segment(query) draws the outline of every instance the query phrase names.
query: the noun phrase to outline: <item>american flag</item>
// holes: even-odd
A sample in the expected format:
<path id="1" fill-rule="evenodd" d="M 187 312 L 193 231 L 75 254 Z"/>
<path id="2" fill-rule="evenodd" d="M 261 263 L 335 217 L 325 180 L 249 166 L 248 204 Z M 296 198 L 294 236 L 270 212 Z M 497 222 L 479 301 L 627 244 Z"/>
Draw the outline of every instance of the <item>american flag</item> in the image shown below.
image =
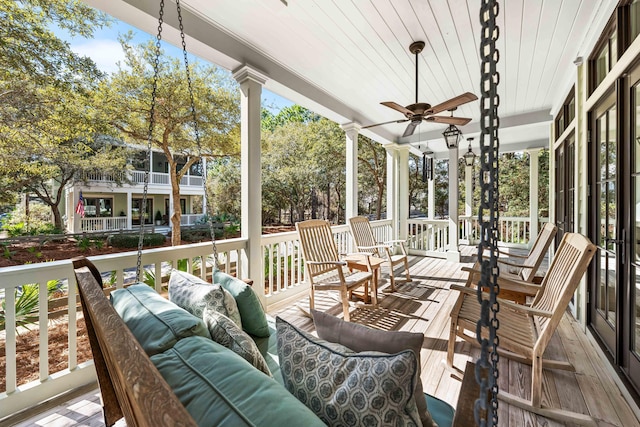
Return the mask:
<path id="1" fill-rule="evenodd" d="M 80 191 L 79 195 L 79 199 L 76 207 L 75 212 L 81 216 L 82 217 L 86 216 L 85 215 L 84 199 L 83 198 L 82 191 Z"/>

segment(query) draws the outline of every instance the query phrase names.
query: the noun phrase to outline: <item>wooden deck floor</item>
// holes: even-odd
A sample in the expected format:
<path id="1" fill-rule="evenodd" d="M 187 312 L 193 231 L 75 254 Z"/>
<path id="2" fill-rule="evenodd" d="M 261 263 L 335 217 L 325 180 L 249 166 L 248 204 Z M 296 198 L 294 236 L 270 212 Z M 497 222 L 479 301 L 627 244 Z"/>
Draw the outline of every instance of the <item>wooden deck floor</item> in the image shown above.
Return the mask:
<path id="1" fill-rule="evenodd" d="M 411 263 L 412 283 L 400 283 L 396 293 L 383 293 L 378 309 L 355 307 L 352 312 L 352 321 L 386 330 L 421 331 L 425 336 L 421 357 L 422 363 L 422 379 L 425 392 L 432 394 L 455 406 L 460 388 L 460 374 L 447 369 L 445 364 L 449 327 L 449 313 L 459 293 L 448 290 L 451 283 L 464 283 L 465 277 L 460 271 L 461 264 L 431 258 L 413 257 Z M 591 415 L 598 420 L 598 426 L 635 427 L 640 423 L 623 397 L 591 342 L 571 315 L 567 312 L 547 351 L 548 356 L 572 362 L 576 368 L 576 373 L 545 370 L 544 393 L 545 405 Z M 103 425 L 97 389 L 48 410 L 17 425 L 24 426 L 99 426 Z M 501 357 L 499 387 L 525 398 L 530 395 L 530 367 Z M 560 426 L 565 425 L 499 402 L 499 425 L 507 427 L 534 426 Z M 270 314 L 279 315 L 306 330 L 313 332 L 313 322 L 295 306 Z M 455 367 L 463 370 L 467 360 L 475 360 L 480 352 L 469 344 L 460 341 L 456 345 Z M 341 307 L 336 300 L 318 293 L 316 308 L 341 316 Z M 463 261 L 472 262 L 472 250 L 463 253 Z M 304 300 L 298 304 L 303 308 L 309 304 Z M 387 282 L 383 273 L 383 289 Z"/>

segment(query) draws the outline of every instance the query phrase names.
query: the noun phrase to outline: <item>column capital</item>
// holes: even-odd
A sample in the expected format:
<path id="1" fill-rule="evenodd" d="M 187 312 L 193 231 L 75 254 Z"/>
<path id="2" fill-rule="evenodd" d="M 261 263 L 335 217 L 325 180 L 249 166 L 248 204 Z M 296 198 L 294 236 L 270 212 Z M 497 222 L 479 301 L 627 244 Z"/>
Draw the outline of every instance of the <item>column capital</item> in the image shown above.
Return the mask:
<path id="1" fill-rule="evenodd" d="M 352 133 L 354 132 L 359 133 L 362 127 L 362 125 L 356 122 L 349 122 L 351 123 L 340 124 L 341 128 L 347 133 Z"/>
<path id="2" fill-rule="evenodd" d="M 537 147 L 535 148 L 530 148 L 523 150 L 526 152 L 530 154 L 538 153 L 547 147 Z"/>
<path id="3" fill-rule="evenodd" d="M 412 145 L 408 144 L 404 144 L 390 143 L 388 144 L 383 145 L 383 148 L 388 151 L 399 151 L 397 152 L 404 151 L 410 151 Z"/>
<path id="4" fill-rule="evenodd" d="M 240 84 L 244 84 L 247 80 L 255 82 L 263 86 L 269 78 L 265 73 L 250 65 L 244 64 L 232 72 L 232 77 Z"/>

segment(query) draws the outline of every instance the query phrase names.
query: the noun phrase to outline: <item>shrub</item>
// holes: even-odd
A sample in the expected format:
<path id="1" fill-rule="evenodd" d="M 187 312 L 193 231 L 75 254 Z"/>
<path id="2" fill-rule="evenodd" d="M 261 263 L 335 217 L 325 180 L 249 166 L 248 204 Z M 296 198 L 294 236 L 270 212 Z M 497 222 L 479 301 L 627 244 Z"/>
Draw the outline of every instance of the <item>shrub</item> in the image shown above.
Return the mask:
<path id="1" fill-rule="evenodd" d="M 120 234 L 118 235 L 113 235 L 108 238 L 108 244 L 117 248 L 137 248 L 139 239 L 139 234 Z M 143 246 L 156 246 L 161 245 L 165 242 L 166 238 L 162 233 L 149 233 L 143 235 Z"/>
<path id="2" fill-rule="evenodd" d="M 199 242 L 209 240 L 211 239 L 210 231 L 209 228 L 203 228 L 197 228 L 185 230 L 181 230 L 181 239 L 188 242 Z"/>
<path id="3" fill-rule="evenodd" d="M 26 235 L 60 234 L 61 230 L 55 228 L 51 221 L 51 211 L 49 207 L 40 203 L 31 203 L 29 209 L 29 216 L 25 215 L 24 207 L 20 207 L 14 211 L 9 219 L 3 222 L 3 227 L 8 233 L 10 237 Z"/>

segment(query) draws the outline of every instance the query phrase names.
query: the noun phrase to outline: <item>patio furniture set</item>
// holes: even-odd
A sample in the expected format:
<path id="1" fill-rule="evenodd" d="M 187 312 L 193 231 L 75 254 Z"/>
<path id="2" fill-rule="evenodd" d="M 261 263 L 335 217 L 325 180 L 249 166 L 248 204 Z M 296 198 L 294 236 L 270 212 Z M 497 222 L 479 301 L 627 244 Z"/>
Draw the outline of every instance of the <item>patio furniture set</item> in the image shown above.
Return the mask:
<path id="1" fill-rule="evenodd" d="M 392 417 L 400 425 L 462 425 L 470 419 L 469 406 L 460 405 L 457 414 L 449 404 L 422 392 L 419 354 L 424 338 L 420 333 L 380 331 L 349 322 L 349 292 L 371 282 L 371 302 L 377 303 L 377 281 L 381 265 L 389 266 L 392 279 L 394 261 L 405 265 L 407 281 L 411 281 L 405 254 L 394 257 L 389 245 L 378 245 L 364 220 L 357 218 L 350 223 L 358 250 L 382 249 L 383 259 L 362 251 L 348 263 L 339 259 L 328 223 L 314 220 L 297 224 L 310 283 L 310 306 L 319 339 L 279 318 L 275 320 L 264 313 L 259 300 L 245 282 L 216 270 L 212 284 L 183 272 L 174 272 L 169 285 L 169 301 L 143 283 L 112 292 L 111 303 L 103 296 L 101 275 L 90 262 L 82 257 L 73 261 L 103 400 L 105 421 L 108 427 L 124 416 L 129 425 L 162 425 L 168 422 L 184 425 L 281 425 L 293 417 L 307 425 L 339 424 L 347 419 L 361 423 L 380 417 Z M 534 298 L 530 306 L 502 300 L 501 354 L 533 365 L 532 401 L 500 392 L 498 398 L 548 417 L 589 425 L 594 421 L 590 417 L 541 406 L 542 367 L 573 370 L 568 363 L 544 360 L 541 356 L 594 252 L 594 246 L 582 235 L 566 233 L 546 275 L 536 285 L 532 280 L 557 229 L 546 225 L 522 264 L 528 281 L 520 280 L 523 275 L 507 275 L 501 283 L 513 293 Z M 447 362 L 452 367 L 456 336 L 473 343 L 480 307 L 475 296 L 481 270 L 470 269 L 466 286 L 450 286 L 461 293 L 452 313 Z M 342 297 L 345 321 L 312 308 L 315 290 L 337 289 Z M 405 366 L 405 376 L 388 375 L 397 364 Z M 385 384 L 382 389 L 371 385 L 372 379 Z M 468 389 L 476 390 L 475 383 L 464 379 Z M 362 246 L 355 235 L 371 239 Z M 342 272 L 348 266 L 357 272 Z M 462 387 L 461 397 L 470 393 Z"/>

